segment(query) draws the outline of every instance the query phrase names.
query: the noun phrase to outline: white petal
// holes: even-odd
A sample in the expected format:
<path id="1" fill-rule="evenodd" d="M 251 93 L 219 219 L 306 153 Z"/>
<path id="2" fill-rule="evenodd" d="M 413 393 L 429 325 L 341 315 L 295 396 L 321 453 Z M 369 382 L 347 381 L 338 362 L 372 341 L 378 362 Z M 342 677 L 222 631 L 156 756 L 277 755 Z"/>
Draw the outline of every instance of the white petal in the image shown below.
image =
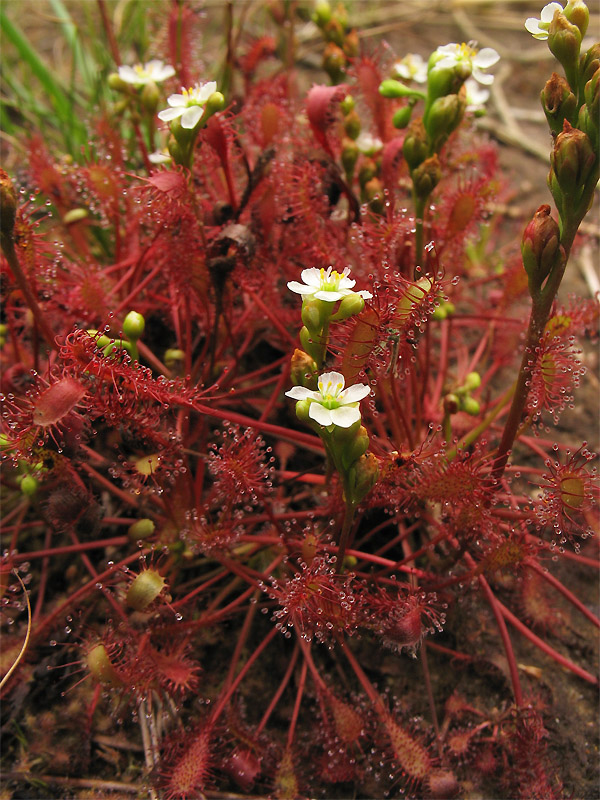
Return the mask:
<path id="1" fill-rule="evenodd" d="M 308 268 L 301 271 L 301 280 L 306 284 L 314 287 L 319 288 L 321 284 L 321 273 L 320 269 L 316 268 Z"/>
<path id="2" fill-rule="evenodd" d="M 156 70 L 156 74 L 153 76 L 155 81 L 163 81 L 175 75 L 175 70 L 171 65 L 166 65 Z"/>
<path id="3" fill-rule="evenodd" d="M 124 82 L 133 84 L 140 82 L 140 76 L 132 67 L 128 66 L 120 66 L 118 70 L 118 75 Z"/>
<path id="4" fill-rule="evenodd" d="M 480 71 L 479 69 L 475 67 L 472 74 L 473 78 L 480 83 L 484 85 L 491 85 L 494 81 L 494 75 L 489 75 Z"/>
<path id="5" fill-rule="evenodd" d="M 337 401 L 345 405 L 358 402 L 370 394 L 370 386 L 363 384 L 356 384 L 349 387 L 338 395 Z"/>
<path id="6" fill-rule="evenodd" d="M 177 108 L 183 107 L 187 107 L 188 101 L 188 97 L 182 94 L 174 94 L 167 97 L 167 102 L 169 106 Z"/>
<path id="7" fill-rule="evenodd" d="M 199 90 L 195 96 L 196 101 L 199 103 L 204 103 L 217 89 L 217 83 L 213 81 L 214 82 L 208 82 L 201 86 Z"/>
<path id="8" fill-rule="evenodd" d="M 339 391 L 344 390 L 345 378 L 341 373 L 334 371 L 321 374 L 318 379 L 318 386 L 319 390 L 322 394 L 326 392 L 329 385 L 339 385 Z"/>
<path id="9" fill-rule="evenodd" d="M 311 294 L 315 292 L 315 288 L 311 286 L 307 286 L 296 281 L 292 281 L 287 283 L 287 287 L 292 291 L 296 293 L 303 294 Z"/>
<path id="10" fill-rule="evenodd" d="M 351 406 L 344 406 L 331 410 L 330 414 L 332 423 L 343 428 L 349 428 L 360 419 L 360 411 L 357 405 Z"/>
<path id="11" fill-rule="evenodd" d="M 321 395 L 317 392 L 313 391 L 301 386 L 296 386 L 291 389 L 285 393 L 285 396 L 289 397 L 296 400 L 303 400 L 310 399 L 317 400 L 321 399 Z"/>
<path id="12" fill-rule="evenodd" d="M 158 118 L 164 122 L 168 122 L 179 117 L 184 113 L 185 109 L 181 108 L 169 108 L 165 109 L 158 113 Z"/>
<path id="13" fill-rule="evenodd" d="M 203 107 L 195 105 L 190 107 L 185 110 L 181 118 L 181 124 L 182 128 L 190 130 L 196 126 L 200 119 L 203 113 Z"/>
<path id="14" fill-rule="evenodd" d="M 407 64 L 398 63 L 394 65 L 394 71 L 398 77 L 406 79 L 410 79 L 412 76 Z"/>
<path id="15" fill-rule="evenodd" d="M 459 45 L 456 43 L 450 43 L 443 46 L 439 46 L 436 52 L 445 55 L 451 55 L 455 57 L 458 51 Z"/>
<path id="16" fill-rule="evenodd" d="M 346 291 L 342 292 L 333 291 L 319 290 L 314 293 L 315 298 L 327 302 L 335 302 L 341 299 L 345 296 L 351 292 Z"/>
<path id="17" fill-rule="evenodd" d="M 499 54 L 492 48 L 483 48 L 474 56 L 473 61 L 474 66 L 482 69 L 486 69 L 492 66 L 498 62 L 500 58 Z"/>
<path id="18" fill-rule="evenodd" d="M 338 283 L 338 287 L 340 290 L 353 288 L 356 283 L 356 281 L 352 279 L 346 277 L 342 277 Z"/>
<path id="19" fill-rule="evenodd" d="M 373 296 L 370 292 L 365 290 L 360 290 L 362 291 L 357 292 L 364 300 L 371 299 Z"/>
<path id="20" fill-rule="evenodd" d="M 333 424 L 331 413 L 328 409 L 325 408 L 317 402 L 310 403 L 309 412 L 309 417 L 314 420 L 319 424 L 325 427 Z"/>
<path id="21" fill-rule="evenodd" d="M 553 2 L 544 6 L 541 12 L 541 22 L 548 23 L 552 21 L 556 11 L 563 11 L 563 8 L 561 4 L 557 2 Z"/>
<path id="22" fill-rule="evenodd" d="M 543 32 L 539 25 L 540 20 L 536 18 L 527 18 L 525 22 L 525 29 L 533 35 L 539 34 Z"/>

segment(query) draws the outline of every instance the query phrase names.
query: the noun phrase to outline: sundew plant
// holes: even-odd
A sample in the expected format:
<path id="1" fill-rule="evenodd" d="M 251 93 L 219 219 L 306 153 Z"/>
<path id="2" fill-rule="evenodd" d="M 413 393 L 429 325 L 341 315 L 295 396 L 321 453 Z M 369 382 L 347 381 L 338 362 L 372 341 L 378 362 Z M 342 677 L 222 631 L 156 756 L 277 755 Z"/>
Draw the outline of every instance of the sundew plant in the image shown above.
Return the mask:
<path id="1" fill-rule="evenodd" d="M 494 143 L 476 128 L 502 61 L 495 49 L 477 41 L 440 43 L 426 56 L 369 41 L 353 21 L 353 4 L 222 3 L 217 29 L 201 2 L 81 3 L 79 23 L 55 0 L 50 5 L 73 57 L 69 76 L 54 74 L 6 8 L 2 13 L 4 47 L 17 58 L 5 72 L 1 120 L 10 156 L 0 174 L 2 299 L 0 396 L 3 798 L 280 798 L 593 798 L 597 791 L 597 667 L 598 486 L 593 446 L 556 425 L 573 417 L 598 319 L 598 297 L 558 294 L 573 267 L 598 180 L 600 50 L 583 0 L 551 3 L 519 24 L 549 72 L 538 90 L 548 129 L 548 201 L 516 224 L 493 211 L 512 195 Z M 307 31 L 319 62 L 311 72 L 297 55 Z M 83 46 L 80 30 L 94 30 L 94 46 Z M 23 80 L 23 69 L 39 83 L 39 92 Z"/>

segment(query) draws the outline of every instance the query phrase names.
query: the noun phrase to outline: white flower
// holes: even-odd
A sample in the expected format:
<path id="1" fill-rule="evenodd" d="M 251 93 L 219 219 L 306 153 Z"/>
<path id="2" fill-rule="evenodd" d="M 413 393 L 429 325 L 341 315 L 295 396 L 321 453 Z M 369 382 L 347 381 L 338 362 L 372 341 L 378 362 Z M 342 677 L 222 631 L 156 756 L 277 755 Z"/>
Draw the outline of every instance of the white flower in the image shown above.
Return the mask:
<path id="1" fill-rule="evenodd" d="M 425 83 L 427 80 L 427 63 L 420 54 L 407 54 L 404 58 L 394 64 L 393 70 L 396 76 L 406 80 L 412 80 L 418 83 Z"/>
<path id="2" fill-rule="evenodd" d="M 468 63 L 472 69 L 472 77 L 481 84 L 491 85 L 494 79 L 492 75 L 481 72 L 497 63 L 500 57 L 498 53 L 492 48 L 484 48 L 478 51 L 469 44 L 451 43 L 437 48 L 437 53 L 443 57 L 435 63 L 435 69 L 450 69 L 461 63 Z"/>
<path id="3" fill-rule="evenodd" d="M 534 18 L 528 18 L 525 23 L 525 27 L 532 35 L 535 39 L 542 40 L 548 39 L 548 29 L 556 11 L 563 11 L 562 5 L 557 2 L 552 2 L 543 7 L 540 19 Z"/>
<path id="4" fill-rule="evenodd" d="M 203 107 L 209 98 L 216 90 L 217 86 L 216 82 L 209 82 L 204 84 L 199 84 L 189 89 L 182 89 L 182 94 L 175 94 L 170 96 L 167 101 L 170 107 L 159 112 L 158 116 L 162 121 L 169 122 L 177 118 L 181 117 L 181 124 L 182 128 L 190 130 L 196 126 L 203 114 Z"/>
<path id="5" fill-rule="evenodd" d="M 468 111 L 475 112 L 481 110 L 489 98 L 490 94 L 489 90 L 481 87 L 479 85 L 474 79 L 470 78 L 465 82 L 467 104 L 466 109 Z"/>
<path id="6" fill-rule="evenodd" d="M 357 146 L 358 150 L 366 155 L 371 156 L 382 150 L 383 145 L 382 141 L 368 132 L 361 132 L 355 141 L 355 145 Z"/>
<path id="7" fill-rule="evenodd" d="M 345 381 L 344 376 L 340 373 L 333 371 L 321 374 L 318 379 L 318 391 L 312 391 L 304 387 L 296 386 L 286 392 L 286 396 L 296 400 L 311 400 L 308 416 L 323 427 L 338 426 L 344 428 L 349 428 L 360 419 L 359 402 L 371 392 L 369 386 L 362 384 L 356 384 L 344 389 Z"/>
<path id="8" fill-rule="evenodd" d="M 327 270 L 315 268 L 304 269 L 301 273 L 301 278 L 304 284 L 294 281 L 288 282 L 287 286 L 292 291 L 306 297 L 311 297 L 328 302 L 335 302 L 352 293 L 356 281 L 348 278 L 351 268 L 345 268 L 341 274 L 336 271 L 330 266 Z M 367 291 L 356 292 L 364 299 L 369 299 L 373 296 Z"/>
<path id="9" fill-rule="evenodd" d="M 133 67 L 127 66 L 120 66 L 117 73 L 123 82 L 139 87 L 152 82 L 156 83 L 161 82 L 175 75 L 175 70 L 171 65 L 166 65 L 160 60 L 155 59 L 143 64 L 137 64 Z"/>

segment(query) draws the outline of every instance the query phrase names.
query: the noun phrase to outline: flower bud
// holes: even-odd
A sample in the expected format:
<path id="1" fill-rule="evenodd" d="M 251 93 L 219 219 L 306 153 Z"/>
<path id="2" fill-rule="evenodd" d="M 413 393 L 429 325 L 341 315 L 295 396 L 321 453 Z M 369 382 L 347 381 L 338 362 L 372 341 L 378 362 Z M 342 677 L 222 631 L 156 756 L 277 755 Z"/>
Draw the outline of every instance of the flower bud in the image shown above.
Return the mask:
<path id="1" fill-rule="evenodd" d="M 361 425 L 358 430 L 353 439 L 346 444 L 341 453 L 342 463 L 345 470 L 347 470 L 367 451 L 369 443 L 369 438 L 368 433 L 365 427 Z"/>
<path id="2" fill-rule="evenodd" d="M 590 47 L 586 53 L 582 55 L 580 63 L 580 72 L 584 85 L 592 77 L 598 68 L 600 68 L 600 43 L 596 42 Z"/>
<path id="3" fill-rule="evenodd" d="M 383 185 L 380 179 L 374 176 L 370 181 L 367 182 L 364 188 L 364 194 L 365 198 L 369 204 L 370 209 L 377 214 L 381 214 L 384 208 L 383 201 Z"/>
<path id="4" fill-rule="evenodd" d="M 20 489 L 22 494 L 30 498 L 34 496 L 37 491 L 39 484 L 38 480 L 31 475 L 24 475 L 20 482 Z"/>
<path id="5" fill-rule="evenodd" d="M 17 196 L 12 181 L 6 172 L 0 168 L 0 235 L 10 240 L 13 236 L 16 217 L 17 201 Z"/>
<path id="6" fill-rule="evenodd" d="M 429 150 L 427 135 L 422 119 L 420 117 L 413 120 L 410 124 L 404 140 L 403 149 L 403 155 L 410 169 L 416 169 L 427 157 Z"/>
<path id="7" fill-rule="evenodd" d="M 474 371 L 467 374 L 463 387 L 467 392 L 471 392 L 477 389 L 481 386 L 481 377 L 479 373 Z"/>
<path id="8" fill-rule="evenodd" d="M 557 136 L 551 158 L 552 167 L 564 199 L 578 200 L 583 192 L 588 177 L 596 159 L 591 142 L 586 133 L 571 126 L 569 122 L 565 120 L 562 132 Z"/>
<path id="9" fill-rule="evenodd" d="M 340 305 L 336 313 L 331 317 L 331 321 L 343 321 L 359 313 L 364 309 L 365 301 L 361 295 L 354 292 L 342 298 Z"/>
<path id="10" fill-rule="evenodd" d="M 139 313 L 131 310 L 126 316 L 123 325 L 123 333 L 132 341 L 136 341 L 143 335 L 145 327 L 145 321 L 143 316 Z"/>
<path id="11" fill-rule="evenodd" d="M 406 86 L 398 80 L 392 79 L 386 79 L 379 85 L 379 93 L 384 97 L 389 98 L 412 97 L 415 95 L 415 91 Z"/>
<path id="12" fill-rule="evenodd" d="M 371 453 L 364 453 L 351 468 L 349 476 L 352 482 L 352 486 L 349 490 L 350 497 L 348 498 L 352 503 L 356 504 L 360 503 L 376 483 L 379 473 L 379 465 L 377 457 Z"/>
<path id="13" fill-rule="evenodd" d="M 349 112 L 344 121 L 344 130 L 347 136 L 352 140 L 358 139 L 361 129 L 361 121 L 356 111 L 353 110 Z"/>
<path id="14" fill-rule="evenodd" d="M 291 360 L 290 372 L 292 384 L 306 387 L 314 390 L 317 386 L 317 365 L 311 356 L 302 350 L 296 348 Z"/>
<path id="15" fill-rule="evenodd" d="M 572 70 L 577 68 L 582 37 L 579 29 L 576 25 L 569 22 L 564 13 L 555 13 L 554 17 L 548 29 L 548 46 L 550 50 L 557 59 L 563 66 L 568 74 Z"/>
<path id="16" fill-rule="evenodd" d="M 404 107 L 397 110 L 394 114 L 392 121 L 395 128 L 399 129 L 403 129 L 407 127 L 410 121 L 413 109 L 412 105 L 408 105 Z"/>
<path id="17" fill-rule="evenodd" d="M 347 176 L 351 176 L 353 172 L 360 153 L 359 149 L 351 139 L 347 139 L 344 143 L 341 154 L 341 161 Z"/>
<path id="18" fill-rule="evenodd" d="M 123 682 L 117 672 L 104 645 L 99 642 L 91 648 L 87 655 L 87 665 L 90 672 L 93 677 L 102 684 L 116 686 L 122 686 Z"/>
<path id="19" fill-rule="evenodd" d="M 551 209 L 549 205 L 541 205 L 524 231 L 521 248 L 523 264 L 529 280 L 530 287 L 539 290 L 555 263 L 560 245 L 560 233 L 558 224 L 551 216 Z"/>
<path id="20" fill-rule="evenodd" d="M 571 118 L 577 108 L 577 102 L 576 98 L 570 89 L 568 82 L 561 76 L 554 72 L 549 80 L 547 81 L 541 94 L 541 103 L 549 125 L 553 133 L 557 134 L 562 131 L 564 119 L 568 119 L 570 122 L 574 122 Z"/>
<path id="21" fill-rule="evenodd" d="M 314 299 L 304 300 L 302 305 L 301 316 L 303 324 L 312 332 L 317 332 L 322 329 L 325 315 L 323 314 L 324 310 L 322 301 Z"/>
<path id="22" fill-rule="evenodd" d="M 323 58 L 323 68 L 327 73 L 334 84 L 339 82 L 344 78 L 346 63 L 346 57 L 343 51 L 338 45 L 333 42 L 329 42 L 325 48 Z"/>
<path id="23" fill-rule="evenodd" d="M 355 107 L 355 103 L 354 98 L 350 95 L 346 95 L 342 101 L 340 102 L 340 106 L 341 110 L 344 115 L 348 115 Z"/>
<path id="24" fill-rule="evenodd" d="M 570 23 L 576 26 L 579 30 L 582 40 L 585 35 L 589 24 L 589 11 L 585 3 L 581 0 L 568 0 L 567 4 L 563 11 L 564 15 Z"/>
<path id="25" fill-rule="evenodd" d="M 160 98 L 160 92 L 156 84 L 152 81 L 144 86 L 141 93 L 141 104 L 144 109 L 149 115 L 153 116 L 156 112 Z"/>
<path id="26" fill-rule="evenodd" d="M 415 193 L 418 198 L 423 199 L 428 197 L 439 182 L 442 176 L 442 172 L 440 162 L 438 157 L 435 153 L 433 156 L 427 159 L 411 173 Z"/>
<path id="27" fill-rule="evenodd" d="M 170 370 L 178 370 L 185 361 L 185 353 L 183 350 L 176 348 L 170 348 L 165 351 L 163 359 L 165 366 Z"/>
<path id="28" fill-rule="evenodd" d="M 310 332 L 306 326 L 303 326 L 300 331 L 299 337 L 303 350 L 313 357 L 314 359 L 318 359 L 320 350 L 318 340 L 319 333 L 318 332 L 314 334 Z"/>
<path id="29" fill-rule="evenodd" d="M 468 396 L 461 398 L 461 410 L 470 415 L 471 416 L 475 416 L 479 415 L 480 411 L 480 404 L 475 398 Z"/>
<path id="30" fill-rule="evenodd" d="M 155 528 L 155 524 L 150 518 L 143 518 L 136 521 L 136 522 L 129 526 L 127 533 L 128 537 L 134 542 L 140 540 L 146 539 L 153 535 Z"/>
<path id="31" fill-rule="evenodd" d="M 309 399 L 297 401 L 296 406 L 296 416 L 301 422 L 310 423 L 309 411 L 311 400 Z"/>
<path id="32" fill-rule="evenodd" d="M 433 144 L 434 151 L 438 152 L 451 133 L 457 128 L 463 118 L 466 107 L 466 90 L 458 94 L 450 94 L 435 100 L 431 106 L 425 120 L 425 128 L 429 139 Z"/>
<path id="33" fill-rule="evenodd" d="M 316 3 L 312 19 L 319 28 L 323 28 L 332 18 L 332 12 L 331 7 L 327 1 L 328 0 L 320 0 Z"/>
<path id="34" fill-rule="evenodd" d="M 460 400 L 456 394 L 452 393 L 449 393 L 444 396 L 443 403 L 444 413 L 451 415 L 456 414 L 459 408 Z"/>
<path id="35" fill-rule="evenodd" d="M 348 59 L 355 58 L 359 52 L 359 42 L 357 30 L 351 29 L 345 36 L 343 43 L 343 52 Z"/>
<path id="36" fill-rule="evenodd" d="M 112 89 L 116 91 L 123 92 L 130 92 L 131 85 L 122 80 L 118 73 L 110 73 L 107 79 L 108 86 Z"/>

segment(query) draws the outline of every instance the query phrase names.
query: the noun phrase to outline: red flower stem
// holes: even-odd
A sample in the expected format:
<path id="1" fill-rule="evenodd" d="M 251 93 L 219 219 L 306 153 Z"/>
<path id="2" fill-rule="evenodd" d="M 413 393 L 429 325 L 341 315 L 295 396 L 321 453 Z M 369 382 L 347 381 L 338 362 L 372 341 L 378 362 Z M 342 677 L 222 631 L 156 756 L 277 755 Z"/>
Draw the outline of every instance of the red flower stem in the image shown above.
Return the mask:
<path id="1" fill-rule="evenodd" d="M 17 563 L 28 561 L 32 559 L 43 558 L 81 552 L 94 549 L 102 549 L 108 547 L 116 547 L 128 544 L 131 540 L 126 536 L 122 536 L 89 542 L 83 542 L 76 544 L 57 547 L 50 547 L 35 551 L 15 554 L 13 560 Z"/>
<path id="2" fill-rule="evenodd" d="M 276 628 L 273 628 L 256 648 L 250 656 L 227 691 L 220 697 L 212 712 L 210 719 L 211 724 L 214 724 L 224 709 L 227 703 L 254 663 L 272 640 L 279 632 Z"/>
<path id="3" fill-rule="evenodd" d="M 155 266 L 147 276 L 140 282 L 134 288 L 119 304 L 114 310 L 115 315 L 119 314 L 125 309 L 129 309 L 133 302 L 133 301 L 140 293 L 164 268 L 163 263 L 159 260 Z"/>
<path id="4" fill-rule="evenodd" d="M 290 749 L 293 743 L 296 726 L 298 719 L 301 703 L 306 681 L 307 669 L 307 663 L 304 659 L 302 666 L 298 683 L 298 687 L 293 711 L 288 731 L 287 742 L 287 748 Z"/>
<path id="5" fill-rule="evenodd" d="M 591 623 L 600 629 L 600 619 L 595 615 L 566 587 L 556 578 L 542 567 L 534 560 L 528 559 L 523 563 L 528 567 L 534 571 L 560 593 L 586 617 Z"/>
<path id="6" fill-rule="evenodd" d="M 298 645 L 303 643 L 298 640 L 289 662 L 285 673 L 273 697 L 269 703 L 256 729 L 255 733 L 257 738 L 263 730 L 281 697 L 285 689 L 288 684 L 297 660 L 299 652 Z"/>
<path id="7" fill-rule="evenodd" d="M 428 647 L 439 652 L 449 656 L 453 659 L 457 659 L 462 661 L 466 661 L 470 662 L 473 661 L 473 657 L 470 655 L 456 651 L 438 644 L 430 640 L 428 642 Z"/>
<path id="8" fill-rule="evenodd" d="M 559 664 L 585 680 L 595 685 L 599 683 L 598 678 L 572 662 L 555 650 L 543 640 L 536 635 L 526 626 L 507 608 L 500 601 L 496 601 L 503 616 L 530 641 Z"/>
<path id="9" fill-rule="evenodd" d="M 107 587 L 102 586 L 101 590 L 106 600 L 113 608 L 117 615 L 121 617 L 123 621 L 127 621 L 127 615 L 123 608 L 106 588 Z M 80 557 L 85 567 L 94 580 L 98 580 L 98 575 L 97 571 L 84 551 L 80 551 Z M 74 545 L 80 545 L 75 532 L 72 528 L 69 532 L 70 537 Z"/>
<path id="10" fill-rule="evenodd" d="M 37 587 L 37 594 L 35 607 L 32 616 L 32 625 L 36 623 L 41 615 L 43 607 L 48 577 L 48 569 L 50 561 L 49 555 L 42 559 L 40 571 L 40 576 Z M 52 528 L 48 525 L 45 530 L 44 541 L 45 547 L 49 549 L 52 537 Z"/>
<path id="11" fill-rule="evenodd" d="M 383 701 L 369 680 L 359 664 L 352 651 L 344 641 L 340 639 L 340 645 L 356 676 L 367 695 L 374 705 L 377 711 L 380 715 L 385 717 L 387 714 Z"/>
<path id="12" fill-rule="evenodd" d="M 286 366 L 281 372 L 280 376 L 274 389 L 259 418 L 262 421 L 266 420 L 277 403 L 279 396 L 280 396 L 289 380 L 289 370 Z"/>
<path id="13" fill-rule="evenodd" d="M 30 286 L 27 278 L 20 265 L 14 245 L 14 239 L 12 235 L 1 234 L 0 239 L 1 246 L 11 271 L 22 294 L 32 313 L 35 323 L 36 328 L 40 331 L 50 348 L 58 351 L 59 348 L 56 342 L 56 338 L 47 321 Z"/>
<path id="14" fill-rule="evenodd" d="M 209 579 L 203 581 L 201 585 L 188 592 L 187 594 L 171 604 L 173 608 L 177 609 L 185 605 L 192 599 L 223 579 L 223 577 L 227 574 L 225 570 L 220 571 Z"/>
<path id="15" fill-rule="evenodd" d="M 448 353 L 450 334 L 450 321 L 446 319 L 441 321 L 441 335 L 439 363 L 440 367 L 437 372 L 437 376 L 435 385 L 431 399 L 431 407 L 436 409 L 440 405 L 441 397 L 446 375 L 448 360 Z"/>
<path id="16" fill-rule="evenodd" d="M 420 650 L 420 659 L 423 670 L 423 674 L 425 682 L 430 712 L 433 724 L 438 752 L 441 762 L 442 758 L 442 743 L 440 735 L 440 729 L 432 687 L 427 657 L 427 642 L 423 640 Z"/>
<path id="17" fill-rule="evenodd" d="M 568 560 L 571 560 L 583 565 L 588 566 L 600 572 L 600 561 L 565 550 L 559 556 Z M 533 543 L 537 546 L 545 550 L 554 554 L 555 551 L 549 543 L 541 540 L 527 533 L 527 541 Z"/>
<path id="18" fill-rule="evenodd" d="M 121 63 L 121 60 L 118 46 L 111 23 L 108 16 L 105 0 L 97 0 L 103 27 L 105 32 L 113 60 L 118 67 Z"/>

